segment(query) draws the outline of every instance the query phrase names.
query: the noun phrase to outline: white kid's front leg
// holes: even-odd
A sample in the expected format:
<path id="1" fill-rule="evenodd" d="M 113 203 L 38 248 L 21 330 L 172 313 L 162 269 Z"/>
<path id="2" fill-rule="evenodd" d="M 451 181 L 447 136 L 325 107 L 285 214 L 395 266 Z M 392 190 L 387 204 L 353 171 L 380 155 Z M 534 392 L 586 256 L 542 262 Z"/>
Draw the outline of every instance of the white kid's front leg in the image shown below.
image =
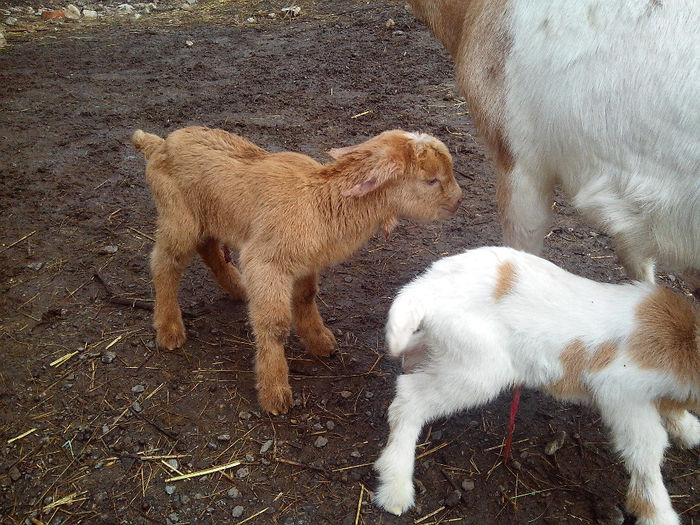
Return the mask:
<path id="1" fill-rule="evenodd" d="M 412 390 L 414 376 L 419 374 L 408 374 L 400 376 L 397 380 L 397 394 L 389 408 L 388 417 L 390 425 L 390 434 L 388 443 L 374 466 L 379 475 L 379 485 L 375 497 L 376 504 L 387 511 L 399 516 L 414 505 L 414 493 L 413 478 L 415 447 L 422 427 L 425 422 L 416 409 L 414 396 Z"/>

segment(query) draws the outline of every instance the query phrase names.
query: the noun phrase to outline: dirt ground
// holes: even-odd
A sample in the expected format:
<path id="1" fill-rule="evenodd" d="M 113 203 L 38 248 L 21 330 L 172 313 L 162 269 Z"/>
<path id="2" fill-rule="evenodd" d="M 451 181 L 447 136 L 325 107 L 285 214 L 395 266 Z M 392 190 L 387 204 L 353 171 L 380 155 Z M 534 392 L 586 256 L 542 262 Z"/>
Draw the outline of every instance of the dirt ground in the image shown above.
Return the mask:
<path id="1" fill-rule="evenodd" d="M 371 465 L 387 439 L 386 413 L 400 367 L 383 354 L 382 326 L 394 292 L 439 257 L 473 247 L 500 243 L 492 171 L 462 100 L 456 95 L 450 58 L 400 1 L 300 1 L 299 17 L 266 16 L 289 4 L 282 2 L 200 2 L 193 11 L 167 10 L 136 20 L 118 16 L 90 22 L 23 20 L 4 32 L 9 44 L 0 51 L 0 520 L 8 524 L 127 523 L 433 524 L 442 523 L 632 523 L 621 511 L 628 476 L 612 452 L 598 416 L 587 408 L 566 406 L 533 392 L 524 392 L 517 421 L 513 463 L 504 467 L 500 456 L 509 410 L 509 392 L 488 406 L 434 424 L 425 430 L 417 453 L 417 507 L 400 519 L 382 512 L 371 503 L 376 481 Z M 401 223 L 388 240 L 377 237 L 349 261 L 327 270 L 322 277 L 319 309 L 340 343 L 337 353 L 327 360 L 306 356 L 294 335 L 287 346 L 296 405 L 287 416 L 271 417 L 259 411 L 252 372 L 253 345 L 244 305 L 227 299 L 198 260 L 188 268 L 179 293 L 189 341 L 174 353 L 156 350 L 150 312 L 153 295 L 148 266 L 156 213 L 144 178 L 144 160 L 128 142 L 136 127 L 161 134 L 192 124 L 220 127 L 241 134 L 270 150 L 299 150 L 322 161 L 328 148 L 355 143 L 391 127 L 425 131 L 439 136 L 450 147 L 465 200 L 456 217 L 427 225 Z M 559 199 L 544 255 L 569 270 L 605 282 L 625 279 L 607 238 L 580 220 L 564 199 Z M 670 448 L 662 472 L 683 523 L 700 522 L 698 452 Z M 165 481 L 171 477 L 238 462 L 238 466 L 180 481 Z M 562 447 L 551 456 L 543 451 L 565 431 Z M 674 276 L 661 275 L 662 282 L 679 287 Z M 0 7 L 31 4 L 4 0 Z"/>

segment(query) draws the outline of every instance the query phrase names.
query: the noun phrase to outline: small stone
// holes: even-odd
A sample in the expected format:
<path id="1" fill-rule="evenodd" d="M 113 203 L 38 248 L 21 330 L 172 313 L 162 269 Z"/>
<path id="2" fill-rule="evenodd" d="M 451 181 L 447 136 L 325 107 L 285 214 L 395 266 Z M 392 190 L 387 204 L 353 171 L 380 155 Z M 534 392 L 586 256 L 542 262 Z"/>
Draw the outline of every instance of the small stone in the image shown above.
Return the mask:
<path id="1" fill-rule="evenodd" d="M 168 519 L 174 524 L 179 522 L 179 516 L 177 513 L 173 512 L 168 515 Z"/>
<path id="2" fill-rule="evenodd" d="M 194 42 L 190 40 L 186 40 L 185 43 L 187 47 L 192 47 L 194 44 Z"/>
<path id="3" fill-rule="evenodd" d="M 251 414 L 250 412 L 242 411 L 239 414 L 239 418 L 243 420 L 248 420 L 251 418 Z"/>
<path id="4" fill-rule="evenodd" d="M 325 447 L 328 443 L 328 439 L 323 436 L 320 436 L 315 440 L 314 445 L 316 448 L 320 448 Z"/>
<path id="5" fill-rule="evenodd" d="M 3 34 L 1 32 L 0 35 L 0 48 L 4 47 L 7 43 L 7 42 Z"/>
<path id="6" fill-rule="evenodd" d="M 180 496 L 180 500 L 183 505 L 185 505 L 189 504 L 190 500 L 190 498 L 186 495 L 184 494 Z"/>
<path id="7" fill-rule="evenodd" d="M 470 491 L 474 489 L 475 485 L 474 481 L 470 479 L 466 479 L 462 482 L 461 486 L 464 491 Z"/>
<path id="8" fill-rule="evenodd" d="M 136 385 L 130 390 L 134 393 L 141 393 L 145 391 L 145 386 L 140 384 L 138 385 Z"/>
<path id="9" fill-rule="evenodd" d="M 63 10 L 49 10 L 41 12 L 41 17 L 44 19 L 56 19 L 65 18 L 65 14 L 64 14 Z"/>
<path id="10" fill-rule="evenodd" d="M 246 22 L 249 23 L 255 23 L 256 21 L 257 20 L 253 17 L 250 17 L 246 19 Z"/>
<path id="11" fill-rule="evenodd" d="M 42 262 L 33 262 L 35 263 L 30 263 L 26 266 L 30 269 L 36 271 L 40 270 L 44 265 L 44 263 Z M 4 39 L 1 34 L 0 35 L 0 39 Z"/>
<path id="12" fill-rule="evenodd" d="M 344 277 L 344 281 L 347 283 L 351 283 L 353 281 L 353 277 L 349 276 L 345 276 L 347 277 Z"/>
<path id="13" fill-rule="evenodd" d="M 86 19 L 95 19 L 99 16 L 98 15 L 97 11 L 92 10 L 88 9 L 84 9 L 82 12 L 83 17 Z"/>
<path id="14" fill-rule="evenodd" d="M 238 505 L 233 508 L 232 513 L 232 517 L 235 518 L 240 518 L 243 514 L 244 510 L 244 506 Z"/>
<path id="15" fill-rule="evenodd" d="M 365 393 L 365 397 L 368 399 L 371 399 L 374 395 L 374 393 L 370 391 L 366 391 Z"/>
<path id="16" fill-rule="evenodd" d="M 249 463 L 254 461 L 255 459 L 253 455 L 249 453 L 245 455 L 245 458 L 248 463 L 249 461 Z"/>
<path id="17" fill-rule="evenodd" d="M 324 429 L 323 425 L 320 423 L 315 423 L 312 428 L 314 432 L 318 432 Z"/>
<path id="18" fill-rule="evenodd" d="M 451 508 L 457 505 L 460 501 L 462 495 L 460 491 L 458 490 L 452 490 L 448 495 L 445 500 L 445 505 L 450 508 Z"/>
<path id="19" fill-rule="evenodd" d="M 241 493 L 240 492 L 236 487 L 231 487 L 227 492 L 227 496 L 232 499 L 234 499 L 240 497 Z"/>
<path id="20" fill-rule="evenodd" d="M 395 21 L 391 18 L 386 21 L 385 26 L 388 29 L 390 29 L 394 27 L 395 25 Z"/>
<path id="21" fill-rule="evenodd" d="M 116 359 L 116 355 L 114 352 L 108 351 L 104 351 L 106 352 L 103 352 L 101 357 L 101 361 L 106 364 L 110 364 Z"/>
<path id="22" fill-rule="evenodd" d="M 9 471 L 9 475 L 12 481 L 17 481 L 21 478 L 21 474 L 17 466 L 13 466 Z"/>
<path id="23" fill-rule="evenodd" d="M 249 477 L 248 476 L 250 472 L 248 467 L 242 467 L 236 471 L 236 477 L 240 479 L 245 479 L 243 478 Z"/>
<path id="24" fill-rule="evenodd" d="M 335 425 L 334 421 L 330 420 L 329 419 L 326 423 L 326 428 L 330 431 L 334 430 L 335 426 Z"/>
<path id="25" fill-rule="evenodd" d="M 555 439 L 546 445 L 545 450 L 545 455 L 552 455 L 562 448 L 566 439 L 567 435 L 565 431 L 560 431 L 557 435 Z"/>
<path id="26" fill-rule="evenodd" d="M 186 0 L 186 2 L 190 5 L 194 5 L 198 3 L 198 0 Z"/>
<path id="27" fill-rule="evenodd" d="M 394 31 L 392 33 L 393 36 L 401 36 L 405 34 L 404 31 L 398 30 Z"/>
<path id="28" fill-rule="evenodd" d="M 179 466 L 177 459 L 172 458 L 167 460 L 167 464 L 171 467 L 176 470 L 180 467 Z"/>
<path id="29" fill-rule="evenodd" d="M 142 407 L 139 402 L 135 401 L 134 401 L 132 405 L 132 409 L 137 413 L 142 411 Z"/>
<path id="30" fill-rule="evenodd" d="M 616 506 L 599 501 L 594 504 L 593 509 L 595 519 L 594 522 L 603 525 L 622 525 L 625 520 L 624 516 L 621 510 Z"/>
<path id="31" fill-rule="evenodd" d="M 109 246 L 104 246 L 100 251 L 101 254 L 113 254 L 117 253 L 118 249 L 118 247 L 113 245 L 107 245 Z"/>
<path id="32" fill-rule="evenodd" d="M 169 495 L 175 494 L 174 493 L 176 489 L 176 485 L 172 485 L 172 484 L 170 485 L 166 485 L 165 488 L 165 492 Z"/>
<path id="33" fill-rule="evenodd" d="M 352 392 L 345 390 L 343 391 L 341 391 L 340 394 L 342 398 L 347 399 L 351 397 L 352 396 Z"/>
<path id="34" fill-rule="evenodd" d="M 217 440 L 221 442 L 226 442 L 230 441 L 231 438 L 229 434 L 222 434 L 217 436 Z"/>
<path id="35" fill-rule="evenodd" d="M 18 20 L 17 18 L 13 17 L 9 17 L 5 19 L 5 24 L 9 26 L 14 26 L 17 24 Z"/>
<path id="36" fill-rule="evenodd" d="M 260 453 L 261 455 L 267 452 L 271 447 L 273 443 L 273 440 L 268 440 L 261 446 L 260 451 Z"/>
<path id="37" fill-rule="evenodd" d="M 118 4 L 117 8 L 121 13 L 125 14 L 129 14 L 133 13 L 134 9 L 130 4 L 124 3 L 119 5 Z"/>
<path id="38" fill-rule="evenodd" d="M 81 13 L 79 9 L 74 5 L 72 4 L 68 4 L 64 10 L 64 14 L 67 19 L 76 20 L 80 19 L 81 15 Z"/>
<path id="39" fill-rule="evenodd" d="M 350 454 L 351 457 L 355 458 L 359 458 L 361 457 L 361 453 L 359 451 L 355 450 L 353 450 Z"/>
<path id="40" fill-rule="evenodd" d="M 297 16 L 299 15 L 301 11 L 301 7 L 292 5 L 294 6 L 290 6 L 282 8 L 281 11 L 286 15 L 293 16 L 291 17 Z"/>
<path id="41" fill-rule="evenodd" d="M 53 501 L 53 500 L 52 496 L 46 496 L 43 500 L 43 504 L 46 505 L 50 505 Z"/>

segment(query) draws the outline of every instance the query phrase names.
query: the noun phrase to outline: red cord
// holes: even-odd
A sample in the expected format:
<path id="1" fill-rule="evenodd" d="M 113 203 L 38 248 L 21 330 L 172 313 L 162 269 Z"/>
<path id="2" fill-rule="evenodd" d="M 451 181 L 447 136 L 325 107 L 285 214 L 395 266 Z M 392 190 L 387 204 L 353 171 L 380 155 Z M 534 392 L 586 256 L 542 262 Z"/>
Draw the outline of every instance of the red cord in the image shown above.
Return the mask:
<path id="1" fill-rule="evenodd" d="M 506 441 L 504 451 L 504 463 L 508 462 L 510 455 L 513 435 L 515 423 L 515 416 L 517 412 L 520 398 L 521 391 L 521 387 L 519 384 L 514 390 L 510 413 L 508 429 Z"/>

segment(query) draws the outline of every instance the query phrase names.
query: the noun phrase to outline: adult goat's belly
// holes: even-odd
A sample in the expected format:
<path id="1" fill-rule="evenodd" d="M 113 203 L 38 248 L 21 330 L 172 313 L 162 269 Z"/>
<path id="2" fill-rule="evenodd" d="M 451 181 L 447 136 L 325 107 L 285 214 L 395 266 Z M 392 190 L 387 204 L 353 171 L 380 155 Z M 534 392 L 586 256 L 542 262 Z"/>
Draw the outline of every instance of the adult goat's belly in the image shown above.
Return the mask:
<path id="1" fill-rule="evenodd" d="M 506 136 L 516 160 L 555 172 L 562 178 L 582 172 L 592 163 L 599 162 L 617 166 L 624 170 L 638 171 L 648 165 L 657 165 L 680 177 L 697 176 L 700 166 L 700 40 L 696 29 L 700 26 L 700 10 L 692 3 L 676 2 L 655 7 L 649 2 L 617 2 L 606 5 L 580 0 L 576 2 L 560 2 L 537 10 L 527 1 L 513 2 L 511 26 L 512 44 L 505 63 L 506 102 L 505 115 Z"/>

